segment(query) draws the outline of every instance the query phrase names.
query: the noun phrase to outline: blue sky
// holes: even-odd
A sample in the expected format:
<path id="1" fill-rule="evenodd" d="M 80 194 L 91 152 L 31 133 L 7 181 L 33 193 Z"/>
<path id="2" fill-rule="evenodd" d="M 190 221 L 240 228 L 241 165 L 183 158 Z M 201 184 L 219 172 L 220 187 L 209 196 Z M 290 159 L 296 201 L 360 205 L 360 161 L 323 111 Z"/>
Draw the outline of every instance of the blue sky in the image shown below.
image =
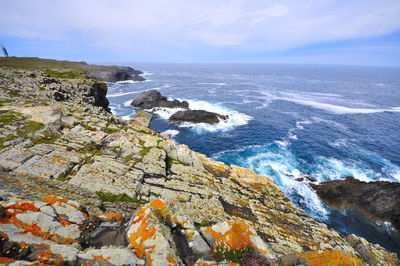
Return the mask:
<path id="1" fill-rule="evenodd" d="M 48 0 L 2 0 L 0 11 L 0 43 L 6 46 L 11 56 L 32 56 L 93 62 L 235 62 L 336 64 L 365 65 L 400 66 L 400 0 L 310 0 L 306 1 L 238 0 L 204 0 L 200 1 L 182 0 L 156 0 L 152 1 L 104 0 L 91 1 L 87 0 L 52 1 Z"/>

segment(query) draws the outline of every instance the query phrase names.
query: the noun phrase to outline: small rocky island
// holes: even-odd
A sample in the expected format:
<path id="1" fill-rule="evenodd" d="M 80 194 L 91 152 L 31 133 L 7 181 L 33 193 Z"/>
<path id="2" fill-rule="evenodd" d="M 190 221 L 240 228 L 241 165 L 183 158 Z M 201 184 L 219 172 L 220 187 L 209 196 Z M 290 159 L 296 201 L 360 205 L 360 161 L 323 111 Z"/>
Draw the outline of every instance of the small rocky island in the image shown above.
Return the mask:
<path id="1" fill-rule="evenodd" d="M 162 96 L 160 92 L 156 90 L 150 90 L 148 91 L 142 92 L 140 96 L 133 100 L 131 104 L 134 107 L 142 109 L 150 109 L 159 107 L 168 108 L 181 108 L 187 110 L 181 110 L 174 113 L 168 120 L 180 124 L 184 122 L 197 123 L 204 123 L 215 124 L 221 121 L 229 119 L 228 115 L 221 115 L 213 112 L 209 112 L 204 110 L 190 110 L 189 105 L 187 101 L 183 101 L 175 100 L 170 101 L 164 96 Z"/>

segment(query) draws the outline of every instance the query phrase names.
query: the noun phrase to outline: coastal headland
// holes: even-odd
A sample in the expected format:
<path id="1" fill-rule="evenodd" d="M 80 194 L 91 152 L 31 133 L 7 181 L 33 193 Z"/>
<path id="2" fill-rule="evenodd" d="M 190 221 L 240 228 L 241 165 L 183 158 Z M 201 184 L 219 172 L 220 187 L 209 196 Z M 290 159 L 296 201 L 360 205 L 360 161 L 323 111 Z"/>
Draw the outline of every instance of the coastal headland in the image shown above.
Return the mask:
<path id="1" fill-rule="evenodd" d="M 87 70 L 64 65 L 50 66 L 50 61 L 43 67 L 24 65 L 17 57 L 7 62 L 0 60 L 0 262 L 4 264 L 23 265 L 34 263 L 73 265 L 308 265 L 400 265 L 397 255 L 354 235 L 344 235 L 314 220 L 298 207 L 267 177 L 259 176 L 252 170 L 216 161 L 179 144 L 167 136 L 149 128 L 153 115 L 144 111 L 138 112 L 133 119 L 127 121 L 111 114 L 108 107 L 106 78 L 107 74 L 96 75 Z"/>

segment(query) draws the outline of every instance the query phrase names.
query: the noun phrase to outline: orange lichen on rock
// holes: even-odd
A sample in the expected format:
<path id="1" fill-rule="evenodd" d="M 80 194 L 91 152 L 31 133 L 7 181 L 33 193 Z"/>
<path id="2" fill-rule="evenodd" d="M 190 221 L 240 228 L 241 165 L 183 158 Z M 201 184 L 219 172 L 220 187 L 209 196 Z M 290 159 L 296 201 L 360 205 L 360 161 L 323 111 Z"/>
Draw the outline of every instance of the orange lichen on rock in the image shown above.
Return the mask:
<path id="1" fill-rule="evenodd" d="M 100 213 L 102 214 L 98 214 L 97 217 L 104 218 L 109 219 L 107 220 L 112 220 L 117 219 L 117 220 L 121 218 L 121 213 Z"/>
<path id="2" fill-rule="evenodd" d="M 59 197 L 57 196 L 51 195 L 53 196 L 47 196 L 40 201 L 48 203 L 52 206 L 54 206 L 57 202 L 58 204 L 58 206 L 62 206 L 62 203 L 68 204 L 75 208 L 79 210 L 81 210 L 82 209 L 78 206 L 74 204 L 71 204 L 68 199 Z"/>
<path id="3" fill-rule="evenodd" d="M 0 257 L 0 263 L 2 264 L 11 263 L 15 261 L 16 260 L 11 258 L 5 257 Z"/>
<path id="4" fill-rule="evenodd" d="M 217 243 L 223 243 L 229 246 L 230 249 L 237 250 L 249 246 L 253 246 L 250 236 L 254 235 L 250 230 L 249 225 L 245 222 L 241 220 L 237 220 L 229 221 L 231 220 L 226 221 L 227 225 L 230 228 L 226 232 L 222 233 L 214 230 L 210 227 L 206 228 L 205 231 L 206 233 L 210 233 Z"/>
<path id="5" fill-rule="evenodd" d="M 168 262 L 175 265 L 178 265 L 176 260 L 169 254 L 167 257 Z"/>
<path id="6" fill-rule="evenodd" d="M 304 258 L 309 266 L 316 265 L 329 265 L 333 266 L 340 265 L 355 265 L 359 266 L 363 265 L 361 260 L 357 258 L 357 257 L 350 253 L 349 254 L 345 254 L 339 251 L 335 250 L 328 251 L 308 251 L 303 253 L 299 253 L 294 256 Z"/>
<path id="7" fill-rule="evenodd" d="M 147 219 L 150 218 L 150 214 L 146 214 L 146 209 L 145 207 L 141 207 L 136 215 L 135 219 L 132 222 L 132 224 L 139 224 L 138 229 L 137 227 L 136 231 L 132 232 L 129 237 L 129 242 L 131 246 L 131 248 L 135 250 L 134 252 L 140 259 L 144 254 L 146 249 L 145 248 L 143 244 L 143 242 L 150 238 L 154 237 L 156 230 L 154 226 L 149 224 Z"/>

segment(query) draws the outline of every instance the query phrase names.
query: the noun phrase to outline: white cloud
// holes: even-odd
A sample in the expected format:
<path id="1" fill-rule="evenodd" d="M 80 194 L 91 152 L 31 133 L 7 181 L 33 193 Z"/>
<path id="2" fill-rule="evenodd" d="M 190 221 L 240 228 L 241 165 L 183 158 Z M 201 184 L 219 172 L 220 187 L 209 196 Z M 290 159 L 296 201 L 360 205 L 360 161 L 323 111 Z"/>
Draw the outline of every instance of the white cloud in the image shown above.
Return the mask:
<path id="1" fill-rule="evenodd" d="M 283 1 L 267 0 L 192 1 L 184 0 L 153 0 L 146 1 L 112 0 L 99 0 L 95 1 L 81 0 L 58 1 L 46 0 L 2 0 L 0 12 L 0 35 L 28 38 L 54 39 L 81 42 L 95 46 L 115 47 L 150 46 L 158 47 L 167 46 L 184 46 L 197 45 L 225 47 L 232 46 L 243 49 L 272 51 L 289 49 L 322 42 L 338 41 L 355 38 L 372 37 L 388 34 L 400 29 L 400 0 L 356 0 L 352 1 L 336 0 Z"/>

